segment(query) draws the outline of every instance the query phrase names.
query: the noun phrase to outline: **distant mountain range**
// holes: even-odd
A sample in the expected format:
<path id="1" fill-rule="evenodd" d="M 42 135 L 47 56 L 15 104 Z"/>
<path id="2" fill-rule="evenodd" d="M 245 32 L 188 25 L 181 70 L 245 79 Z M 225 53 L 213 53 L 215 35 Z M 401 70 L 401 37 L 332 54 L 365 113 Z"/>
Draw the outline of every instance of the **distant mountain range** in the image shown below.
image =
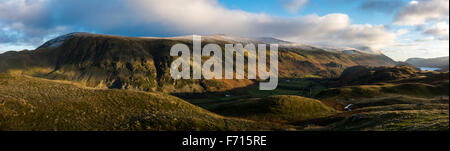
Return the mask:
<path id="1" fill-rule="evenodd" d="M 173 80 L 169 73 L 170 65 L 174 58 L 169 55 L 169 50 L 174 44 L 183 43 L 192 46 L 192 36 L 186 36 L 165 38 L 153 37 L 130 37 L 94 34 L 88 33 L 73 33 L 50 40 L 35 50 L 30 51 L 10 52 L 0 54 L 0 72 L 12 72 L 50 79 L 73 81 L 91 87 L 95 87 L 142 90 L 147 91 L 161 91 L 175 93 L 214 91 L 222 91 L 253 84 L 254 80 Z M 323 77 L 328 78 L 339 77 L 345 68 L 358 65 L 375 66 L 394 66 L 398 63 L 383 54 L 364 53 L 358 50 L 334 50 L 292 43 L 274 38 L 266 38 L 254 39 L 228 36 L 224 35 L 202 36 L 202 44 L 215 43 L 224 47 L 224 44 L 247 43 L 276 43 L 281 44 L 279 50 L 279 74 L 281 78 Z"/>
<path id="2" fill-rule="evenodd" d="M 413 65 L 420 68 L 421 67 L 439 68 L 442 71 L 448 71 L 449 69 L 449 58 L 447 55 L 447 57 L 429 58 L 430 59 L 418 58 L 411 58 L 405 61 L 405 62 Z"/>

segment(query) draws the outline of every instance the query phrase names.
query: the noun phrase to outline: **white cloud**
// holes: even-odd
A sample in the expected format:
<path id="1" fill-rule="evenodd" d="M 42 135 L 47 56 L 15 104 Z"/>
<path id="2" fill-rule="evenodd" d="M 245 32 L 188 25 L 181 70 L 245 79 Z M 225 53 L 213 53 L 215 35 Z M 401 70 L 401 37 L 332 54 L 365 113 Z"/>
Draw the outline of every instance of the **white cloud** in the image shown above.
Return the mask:
<path id="1" fill-rule="evenodd" d="M 281 0 L 282 3 L 286 10 L 290 12 L 290 13 L 294 13 L 301 9 L 302 7 L 308 3 L 308 0 Z"/>
<path id="2" fill-rule="evenodd" d="M 358 25 L 352 24 L 348 15 L 344 14 L 330 14 L 323 16 L 319 16 L 315 14 L 297 17 L 288 18 L 271 16 L 263 14 L 250 13 L 239 10 L 233 10 L 227 9 L 221 6 L 214 0 L 192 0 L 188 2 L 181 0 L 164 1 L 164 2 L 153 0 L 134 0 L 134 5 L 136 5 L 141 14 L 146 14 L 143 18 L 150 22 L 162 22 L 171 28 L 178 30 L 178 32 L 188 31 L 199 34 L 222 33 L 241 36 L 272 36 L 293 41 L 312 44 L 318 44 L 341 47 L 346 46 L 361 48 L 375 49 L 379 49 L 392 44 L 396 38 L 395 34 L 388 31 L 384 26 Z"/>
<path id="3" fill-rule="evenodd" d="M 103 0 L 81 0 L 77 1 L 63 0 L 38 0 L 31 3 L 27 0 L 19 0 L 19 4 L 14 0 L 0 1 L 0 27 L 8 27 L 30 39 L 42 39 L 56 33 L 67 31 L 76 31 L 80 29 L 105 33 L 123 33 L 128 34 L 132 32 L 136 34 L 150 36 L 157 34 L 166 33 L 179 35 L 186 34 L 211 34 L 220 33 L 239 36 L 255 37 L 264 36 L 270 36 L 298 42 L 339 47 L 349 47 L 373 49 L 380 49 L 395 43 L 396 35 L 381 25 L 367 25 L 351 24 L 351 20 L 347 14 L 331 14 L 319 16 L 315 14 L 295 17 L 278 17 L 265 14 L 251 13 L 240 10 L 226 8 L 219 4 L 217 0 L 163 0 L 131 0 L 127 1 L 117 0 L 112 0 L 106 5 Z M 20 10 L 28 8 L 28 10 L 14 14 L 8 11 L 15 10 Z"/>
<path id="4" fill-rule="evenodd" d="M 406 29 L 400 29 L 396 31 L 396 34 L 400 36 L 400 35 L 404 35 L 410 33 L 410 30 Z"/>
<path id="5" fill-rule="evenodd" d="M 424 32 L 425 34 L 430 35 L 436 37 L 436 39 L 443 40 L 449 40 L 449 24 L 448 24 L 445 22 L 442 22 L 438 23 L 432 27 L 428 29 Z"/>
<path id="6" fill-rule="evenodd" d="M 400 10 L 395 19 L 394 24 L 401 25 L 407 25 L 411 26 L 418 25 L 422 25 L 429 21 L 435 20 L 439 21 L 448 20 L 449 16 L 449 0 L 424 0 L 422 1 L 412 1 L 404 8 Z"/>
<path id="7" fill-rule="evenodd" d="M 427 36 L 429 37 L 425 37 L 418 39 L 416 39 L 415 42 L 430 42 L 436 40 L 435 37 L 431 36 Z"/>
<path id="8" fill-rule="evenodd" d="M 382 51 L 384 54 L 399 61 L 403 61 L 409 58 L 417 57 L 420 58 L 433 58 L 437 57 L 448 56 L 449 54 L 449 41 L 447 40 L 436 41 L 433 37 L 425 37 L 425 38 L 412 41 L 404 42 L 400 42 L 390 47 L 383 50 Z"/>
<path id="9" fill-rule="evenodd" d="M 315 35 L 312 33 L 306 36 L 300 36 L 289 38 L 287 40 L 295 41 L 299 41 L 303 42 L 329 46 L 348 46 L 370 51 L 375 51 L 386 47 L 395 44 L 396 38 L 396 34 L 388 31 L 384 26 L 380 25 L 376 26 L 370 25 L 349 25 L 344 28 L 331 32 L 324 34 L 319 34 Z"/>
<path id="10" fill-rule="evenodd" d="M 0 1 L 0 9 L 1 11 L 0 16 L 0 20 L 5 21 L 10 21 L 27 20 L 31 20 L 34 18 L 38 18 L 45 13 L 45 5 L 46 5 L 48 1 L 46 0 L 31 0 L 33 1 L 27 0 L 4 0 Z"/>
<path id="11" fill-rule="evenodd" d="M 448 25 L 449 13 L 449 0 L 424 0 L 418 1 L 413 0 L 409 4 L 399 11 L 393 23 L 396 25 L 407 26 L 414 26 L 416 29 L 411 36 L 404 39 L 398 39 L 398 43 L 384 50 L 383 53 L 399 60 L 404 60 L 413 57 L 423 57 L 428 58 L 435 57 L 448 56 L 449 50 L 449 29 Z M 397 35 L 403 35 L 404 32 L 400 30 L 397 31 Z"/>
<path id="12" fill-rule="evenodd" d="M 43 41 L 42 37 L 51 34 L 67 32 L 65 27 L 56 25 L 52 27 L 42 23 L 51 24 L 50 18 L 52 17 L 49 11 L 50 0 L 0 0 L 0 36 L 3 38 L 0 38 L 0 43 L 4 46 L 8 45 L 10 48 L 15 43 L 19 45 L 27 45 L 28 48 L 31 45 L 37 45 L 42 43 Z"/>
<path id="13" fill-rule="evenodd" d="M 412 0 L 412 2 L 411 0 L 409 4 L 411 5 L 415 5 L 419 3 L 419 1 Z"/>

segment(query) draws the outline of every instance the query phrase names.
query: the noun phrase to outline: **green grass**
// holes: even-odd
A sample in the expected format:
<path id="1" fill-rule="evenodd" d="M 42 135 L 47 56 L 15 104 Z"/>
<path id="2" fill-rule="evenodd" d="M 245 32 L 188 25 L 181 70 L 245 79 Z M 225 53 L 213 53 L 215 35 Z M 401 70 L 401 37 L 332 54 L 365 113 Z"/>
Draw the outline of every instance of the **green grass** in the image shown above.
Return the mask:
<path id="1" fill-rule="evenodd" d="M 279 82 L 278 87 L 278 89 L 283 90 L 283 89 L 288 90 L 300 91 L 298 95 L 303 96 L 311 97 L 316 95 L 320 93 L 322 91 L 326 89 L 326 87 L 316 81 L 320 80 L 322 79 L 313 78 L 315 79 L 283 79 Z"/>
<path id="2" fill-rule="evenodd" d="M 139 92 L 135 91 L 119 90 L 107 90 L 78 87 L 70 84 L 35 78 L 20 76 L 13 76 L 6 74 L 0 74 L 0 130 L 109 130 L 269 130 L 273 127 L 247 120 L 228 118 L 215 114 L 201 108 L 188 103 L 178 98 L 162 93 Z"/>

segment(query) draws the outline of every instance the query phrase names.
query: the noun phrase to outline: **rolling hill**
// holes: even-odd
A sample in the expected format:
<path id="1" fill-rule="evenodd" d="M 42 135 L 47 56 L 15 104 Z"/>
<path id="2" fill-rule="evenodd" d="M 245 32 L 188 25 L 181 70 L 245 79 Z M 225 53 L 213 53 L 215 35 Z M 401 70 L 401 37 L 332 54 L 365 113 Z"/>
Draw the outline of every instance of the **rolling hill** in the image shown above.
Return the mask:
<path id="1" fill-rule="evenodd" d="M 230 103 L 220 105 L 210 110 L 224 115 L 249 119 L 261 121 L 280 122 L 291 122 L 300 121 L 329 116 L 337 113 L 337 111 L 318 100 L 303 97 L 292 95 L 276 95 L 261 99 L 248 99 L 248 100 Z"/>
<path id="2" fill-rule="evenodd" d="M 218 115 L 188 103 L 181 99 L 163 93 L 151 92 L 140 92 L 128 90 L 116 90 L 87 88 L 74 85 L 66 81 L 56 81 L 19 75 L 0 74 L 0 130 L 22 130 L 45 131 L 90 130 L 110 131 L 135 130 L 183 131 L 194 130 L 225 130 L 229 131 L 238 130 L 269 130 L 274 128 L 268 125 L 247 120 L 229 118 Z"/>

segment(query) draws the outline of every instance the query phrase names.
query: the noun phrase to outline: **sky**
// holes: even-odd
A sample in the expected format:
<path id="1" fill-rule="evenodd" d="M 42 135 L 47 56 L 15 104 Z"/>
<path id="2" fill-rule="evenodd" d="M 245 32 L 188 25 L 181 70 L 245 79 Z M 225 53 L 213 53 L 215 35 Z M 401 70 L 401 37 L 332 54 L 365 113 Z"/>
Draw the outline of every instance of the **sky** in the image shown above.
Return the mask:
<path id="1" fill-rule="evenodd" d="M 414 57 L 429 58 L 445 56 L 449 56 L 449 0 L 110 0 L 106 1 L 102 0 L 0 0 L 0 53 L 12 50 L 34 49 L 46 41 L 61 35 L 73 32 L 86 32 L 127 36 L 153 36 L 166 37 L 193 34 L 205 35 L 218 34 L 246 37 L 273 37 L 298 43 L 339 48 L 345 48 L 349 47 L 369 51 L 379 51 L 392 58 L 400 61 Z"/>

